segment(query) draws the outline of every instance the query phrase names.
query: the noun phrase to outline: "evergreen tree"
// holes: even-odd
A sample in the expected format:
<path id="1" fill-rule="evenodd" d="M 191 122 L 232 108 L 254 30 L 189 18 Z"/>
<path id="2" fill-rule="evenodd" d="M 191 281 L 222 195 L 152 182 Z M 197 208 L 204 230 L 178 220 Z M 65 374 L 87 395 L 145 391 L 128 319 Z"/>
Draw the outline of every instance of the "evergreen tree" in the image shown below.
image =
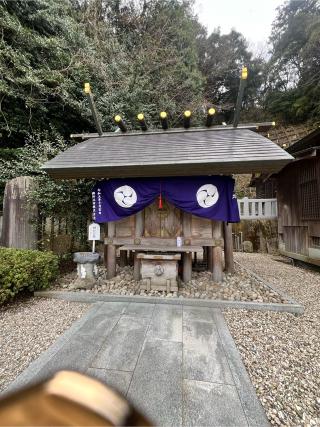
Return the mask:
<path id="1" fill-rule="evenodd" d="M 268 88 L 266 102 L 266 106 L 269 110 L 283 119 L 291 122 L 304 121 L 312 118 L 316 120 L 320 119 L 320 108 L 319 103 L 320 91 L 320 0 L 291 0 L 285 2 L 278 10 L 278 15 L 274 22 L 270 39 L 272 46 L 272 54 L 268 66 Z"/>

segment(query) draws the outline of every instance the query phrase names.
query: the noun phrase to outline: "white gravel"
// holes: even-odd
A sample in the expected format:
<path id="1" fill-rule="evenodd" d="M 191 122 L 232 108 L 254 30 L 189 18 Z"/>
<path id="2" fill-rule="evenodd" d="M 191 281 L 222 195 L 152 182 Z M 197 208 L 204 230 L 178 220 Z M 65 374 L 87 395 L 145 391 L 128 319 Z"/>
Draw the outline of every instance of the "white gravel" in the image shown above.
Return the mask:
<path id="1" fill-rule="evenodd" d="M 257 393 L 265 409 L 271 424 L 286 426 L 320 426 L 320 273 L 302 268 L 294 267 L 284 258 L 261 254 L 248 254 L 238 253 L 235 258 L 243 265 L 250 269 L 283 292 L 294 298 L 298 302 L 303 304 L 305 308 L 304 315 L 297 317 L 291 314 L 283 313 L 228 310 L 225 314 L 229 328 L 237 344 L 252 381 L 256 388 Z"/>
<path id="2" fill-rule="evenodd" d="M 0 307 L 0 391 L 4 390 L 23 370 L 56 340 L 74 321 L 82 316 L 85 311 L 89 309 L 89 304 L 70 303 L 66 301 L 31 297 L 27 299 L 21 298 L 7 305 Z"/>
<path id="3" fill-rule="evenodd" d="M 237 265 L 235 275 L 226 274 L 222 283 L 214 283 L 212 280 L 212 275 L 209 271 L 196 272 L 192 272 L 192 280 L 188 283 L 179 283 L 179 290 L 176 292 L 170 292 L 153 290 L 149 291 L 144 290 L 140 290 L 140 282 L 133 279 L 133 268 L 129 266 L 121 268 L 117 266 L 117 275 L 112 279 L 108 280 L 106 274 L 106 270 L 103 266 L 99 266 L 99 277 L 92 289 L 83 290 L 75 289 L 75 285 L 79 283 L 76 279 L 76 272 L 70 273 L 59 278 L 53 288 L 55 290 L 108 294 L 119 295 L 136 295 L 158 297 L 171 297 L 188 298 L 211 299 L 238 301 L 268 302 L 275 303 L 288 302 L 286 299 L 266 286 L 255 277 Z"/>

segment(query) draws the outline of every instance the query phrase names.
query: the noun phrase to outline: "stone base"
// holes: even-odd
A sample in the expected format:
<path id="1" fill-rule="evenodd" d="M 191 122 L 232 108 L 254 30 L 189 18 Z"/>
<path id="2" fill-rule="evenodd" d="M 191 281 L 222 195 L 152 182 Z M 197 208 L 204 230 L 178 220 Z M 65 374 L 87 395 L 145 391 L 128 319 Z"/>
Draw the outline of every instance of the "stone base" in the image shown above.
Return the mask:
<path id="1" fill-rule="evenodd" d="M 149 291 L 152 290 L 171 292 L 179 290 L 177 281 L 178 275 L 178 265 L 177 263 L 180 258 L 180 254 L 170 255 L 154 254 L 139 254 L 137 258 L 141 260 L 141 277 L 142 279 L 140 289 Z"/>
<path id="2" fill-rule="evenodd" d="M 76 278 L 70 286 L 70 289 L 92 289 L 96 283 L 96 280 L 93 278 L 83 278 L 85 279 Z"/>
<path id="3" fill-rule="evenodd" d="M 157 283 L 153 283 L 150 279 L 142 279 L 140 286 L 140 290 L 144 290 L 148 291 L 153 290 L 163 291 L 170 292 L 178 291 L 178 284 L 176 280 L 172 280 L 168 279 L 166 284 L 162 285 Z"/>

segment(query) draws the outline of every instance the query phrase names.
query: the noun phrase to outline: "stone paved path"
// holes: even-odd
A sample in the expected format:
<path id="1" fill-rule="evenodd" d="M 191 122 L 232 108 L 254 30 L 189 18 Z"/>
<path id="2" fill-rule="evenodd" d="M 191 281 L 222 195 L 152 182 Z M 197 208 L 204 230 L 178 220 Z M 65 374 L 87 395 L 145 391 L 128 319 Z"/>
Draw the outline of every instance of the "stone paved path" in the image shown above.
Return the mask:
<path id="1" fill-rule="evenodd" d="M 48 376 L 61 369 L 70 369 L 88 373 L 109 384 L 125 395 L 157 425 L 168 426 L 263 426 L 268 424 L 263 410 L 257 398 L 220 310 L 203 307 L 198 307 L 141 303 L 111 302 L 113 303 L 97 303 L 77 322 L 19 376 L 9 388 L 9 391 Z"/>

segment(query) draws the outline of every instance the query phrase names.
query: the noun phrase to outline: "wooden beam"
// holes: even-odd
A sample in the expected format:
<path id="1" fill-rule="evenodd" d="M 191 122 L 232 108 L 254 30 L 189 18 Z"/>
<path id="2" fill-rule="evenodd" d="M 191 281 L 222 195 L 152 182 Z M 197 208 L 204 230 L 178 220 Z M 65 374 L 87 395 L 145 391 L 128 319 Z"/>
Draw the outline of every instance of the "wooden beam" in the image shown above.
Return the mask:
<path id="1" fill-rule="evenodd" d="M 165 131 L 166 134 L 175 133 L 194 132 L 205 131 L 209 132 L 214 131 L 222 131 L 233 129 L 233 124 L 225 126 L 221 125 L 213 126 L 209 128 L 205 127 L 201 127 L 197 128 L 195 127 L 188 130 L 181 128 L 170 129 Z M 256 123 L 241 123 L 236 127 L 239 129 L 246 129 L 255 131 L 257 130 L 266 131 L 271 128 L 275 126 L 275 122 L 258 122 Z M 107 132 L 103 132 L 101 136 L 99 133 L 90 133 L 70 134 L 70 138 L 84 140 L 92 138 L 107 137 L 115 137 L 124 136 L 123 133 Z M 150 135 L 155 134 L 164 133 L 164 131 L 160 129 L 156 130 L 148 131 L 146 132 L 134 131 L 126 134 L 126 138 L 127 137 L 138 135 L 143 135 L 147 134 Z"/>
<path id="2" fill-rule="evenodd" d="M 183 281 L 186 283 L 190 281 L 192 276 L 192 253 L 184 253 L 183 256 Z M 191 214 L 189 213 L 183 212 L 182 215 L 182 223 L 183 235 L 184 239 L 192 237 L 191 236 Z"/>
<path id="3" fill-rule="evenodd" d="M 241 74 L 240 83 L 236 104 L 234 115 L 233 127 L 235 128 L 238 126 L 242 104 L 244 92 L 245 86 L 246 88 L 247 76 L 247 68 L 243 67 Z"/>
<path id="4" fill-rule="evenodd" d="M 168 238 L 146 237 L 115 237 L 111 239 L 105 238 L 105 244 L 112 243 L 118 246 L 127 245 L 139 244 L 144 245 L 150 245 L 169 246 L 176 247 L 176 238 Z M 222 239 L 198 238 L 191 237 L 187 239 L 190 240 L 190 246 L 221 246 L 223 242 L 222 243 Z M 139 239 L 139 243 L 137 243 L 137 239 Z"/>
<path id="5" fill-rule="evenodd" d="M 234 272 L 234 267 L 233 250 L 232 229 L 232 225 L 233 224 L 224 222 L 223 224 L 224 234 L 224 248 L 225 268 L 225 272 L 233 274 Z"/>
<path id="6" fill-rule="evenodd" d="M 108 244 L 107 247 L 107 275 L 108 279 L 112 279 L 116 274 L 116 246 L 113 244 Z M 109 222 L 108 225 L 108 238 L 113 238 L 115 235 L 115 222 Z"/>
<path id="7" fill-rule="evenodd" d="M 222 258 L 222 247 L 218 246 L 212 248 L 212 261 L 213 265 L 212 270 L 213 281 L 218 282 L 218 283 L 222 281 L 223 277 Z M 213 238 L 217 239 L 221 239 L 222 235 L 222 222 L 220 221 L 213 221 Z"/>
<path id="8" fill-rule="evenodd" d="M 85 88 L 85 90 L 89 104 L 90 109 L 94 120 L 97 131 L 99 136 L 102 136 L 103 133 L 100 120 L 98 114 L 94 100 L 90 87 L 90 85 L 87 90 Z"/>

